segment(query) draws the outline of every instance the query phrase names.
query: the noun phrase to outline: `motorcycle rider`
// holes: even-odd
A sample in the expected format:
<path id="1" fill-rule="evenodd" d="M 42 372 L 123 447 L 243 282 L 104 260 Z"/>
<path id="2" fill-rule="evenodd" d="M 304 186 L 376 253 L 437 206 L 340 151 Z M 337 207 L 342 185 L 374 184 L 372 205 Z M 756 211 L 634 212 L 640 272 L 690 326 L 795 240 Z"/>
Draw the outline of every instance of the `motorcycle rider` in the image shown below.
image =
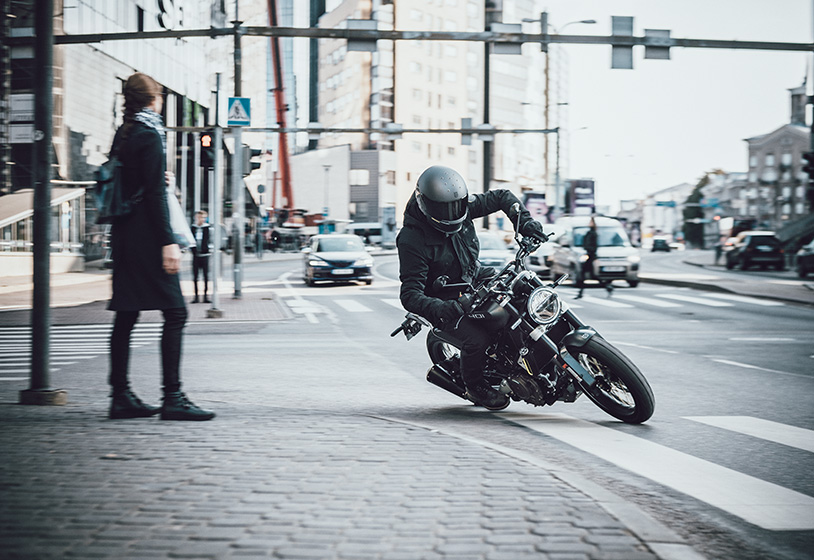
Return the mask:
<path id="1" fill-rule="evenodd" d="M 478 260 L 479 244 L 473 220 L 502 210 L 516 226 L 519 213 L 520 234 L 539 238 L 543 233 L 542 225 L 533 218 L 513 193 L 504 189 L 492 190 L 486 193 L 469 195 L 464 178 L 453 169 L 442 166 L 431 166 L 422 173 L 417 182 L 417 188 L 406 205 L 404 213 L 404 226 L 396 238 L 400 264 L 400 299 L 405 310 L 418 314 L 461 341 L 461 370 L 469 399 L 487 408 L 501 409 L 508 403 L 508 397 L 488 385 L 483 377 L 484 351 L 489 345 L 493 333 L 482 323 L 463 316 L 463 310 L 456 298 L 460 295 L 452 289 L 438 290 L 433 285 L 439 276 L 448 276 L 451 284 L 465 282 L 477 285 L 494 273 L 493 269 L 480 267 Z"/>
<path id="2" fill-rule="evenodd" d="M 612 295 L 613 290 L 612 281 L 607 281 L 597 277 L 594 273 L 594 263 L 597 259 L 598 241 L 597 225 L 593 216 L 591 216 L 589 224 L 589 228 L 583 238 L 582 246 L 586 252 L 587 260 L 583 262 L 580 275 L 578 280 L 579 291 L 575 299 L 579 299 L 583 297 L 585 279 L 589 276 L 599 282 L 608 292 L 608 298 Z"/>

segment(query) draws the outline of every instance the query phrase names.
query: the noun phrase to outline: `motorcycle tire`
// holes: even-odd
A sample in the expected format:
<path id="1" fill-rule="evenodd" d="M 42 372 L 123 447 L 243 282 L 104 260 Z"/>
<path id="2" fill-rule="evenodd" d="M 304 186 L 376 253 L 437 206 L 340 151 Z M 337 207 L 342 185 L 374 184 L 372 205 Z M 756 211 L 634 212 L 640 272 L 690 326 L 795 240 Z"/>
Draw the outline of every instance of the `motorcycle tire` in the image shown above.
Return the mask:
<path id="1" fill-rule="evenodd" d="M 639 369 L 621 352 L 601 337 L 595 336 L 579 347 L 569 347 L 568 352 L 578 360 L 597 380 L 593 388 L 583 390 L 590 400 L 608 414 L 626 423 L 633 424 L 643 423 L 651 417 L 654 411 L 655 401 L 651 387 Z"/>
<path id="2" fill-rule="evenodd" d="M 445 342 L 439 338 L 430 331 L 426 339 L 427 351 L 433 363 L 440 364 L 446 360 L 452 358 L 458 358 L 460 354 L 459 350 L 453 346 Z"/>

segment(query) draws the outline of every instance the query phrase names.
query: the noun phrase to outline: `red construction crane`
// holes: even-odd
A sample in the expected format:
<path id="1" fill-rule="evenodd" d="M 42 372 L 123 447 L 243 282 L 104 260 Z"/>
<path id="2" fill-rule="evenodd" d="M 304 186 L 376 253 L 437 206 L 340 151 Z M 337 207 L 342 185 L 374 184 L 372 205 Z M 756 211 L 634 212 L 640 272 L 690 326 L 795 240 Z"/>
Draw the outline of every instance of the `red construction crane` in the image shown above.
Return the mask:
<path id="1" fill-rule="evenodd" d="M 286 128 L 286 109 L 279 37 L 274 36 L 270 37 L 275 85 L 273 90 L 274 94 L 278 127 Z M 294 208 L 293 191 L 292 193 L 287 133 L 281 132 L 278 134 L 279 142 L 278 148 L 279 172 L 282 203 L 279 207 L 289 211 Z M 278 22 L 276 0 L 268 0 L 269 27 L 278 27 Z M 272 190 L 272 205 L 277 209 L 276 198 L 276 186 Z"/>

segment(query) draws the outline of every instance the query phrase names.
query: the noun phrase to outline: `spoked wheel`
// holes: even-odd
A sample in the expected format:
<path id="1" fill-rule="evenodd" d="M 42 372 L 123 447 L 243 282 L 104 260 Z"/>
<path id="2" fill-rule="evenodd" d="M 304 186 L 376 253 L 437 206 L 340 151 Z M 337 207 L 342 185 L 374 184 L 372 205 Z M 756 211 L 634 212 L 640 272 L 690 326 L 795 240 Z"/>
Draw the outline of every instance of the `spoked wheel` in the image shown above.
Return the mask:
<path id="1" fill-rule="evenodd" d="M 429 356 L 433 363 L 439 364 L 449 359 L 458 359 L 460 355 L 459 349 L 444 341 L 439 338 L 431 331 L 428 334 L 426 342 Z"/>
<path id="2" fill-rule="evenodd" d="M 612 416 L 626 423 L 636 424 L 644 422 L 652 416 L 655 404 L 653 392 L 646 379 L 636 366 L 617 349 L 599 336 L 594 336 L 581 347 L 569 347 L 568 351 L 596 378 L 596 383 L 592 389 L 588 390 L 584 388 L 585 394 L 599 407 Z"/>

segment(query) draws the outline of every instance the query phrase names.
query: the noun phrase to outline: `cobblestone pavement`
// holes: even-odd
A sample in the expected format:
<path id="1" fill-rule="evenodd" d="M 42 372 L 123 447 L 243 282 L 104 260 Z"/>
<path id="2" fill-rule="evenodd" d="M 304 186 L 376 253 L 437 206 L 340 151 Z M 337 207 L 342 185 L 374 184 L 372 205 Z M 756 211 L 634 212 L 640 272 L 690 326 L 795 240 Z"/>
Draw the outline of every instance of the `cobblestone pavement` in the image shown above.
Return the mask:
<path id="1" fill-rule="evenodd" d="M 640 539 L 586 495 L 539 467 L 449 435 L 373 417 L 279 408 L 220 404 L 216 420 L 202 424 L 162 422 L 156 418 L 115 421 L 105 420 L 106 400 L 61 407 L 27 407 L 10 404 L 5 394 L 0 409 L 0 446 L 4 450 L 0 470 L 0 549 L 4 558 L 105 558 L 128 559 L 192 558 L 395 559 L 647 559 L 656 557 Z"/>

